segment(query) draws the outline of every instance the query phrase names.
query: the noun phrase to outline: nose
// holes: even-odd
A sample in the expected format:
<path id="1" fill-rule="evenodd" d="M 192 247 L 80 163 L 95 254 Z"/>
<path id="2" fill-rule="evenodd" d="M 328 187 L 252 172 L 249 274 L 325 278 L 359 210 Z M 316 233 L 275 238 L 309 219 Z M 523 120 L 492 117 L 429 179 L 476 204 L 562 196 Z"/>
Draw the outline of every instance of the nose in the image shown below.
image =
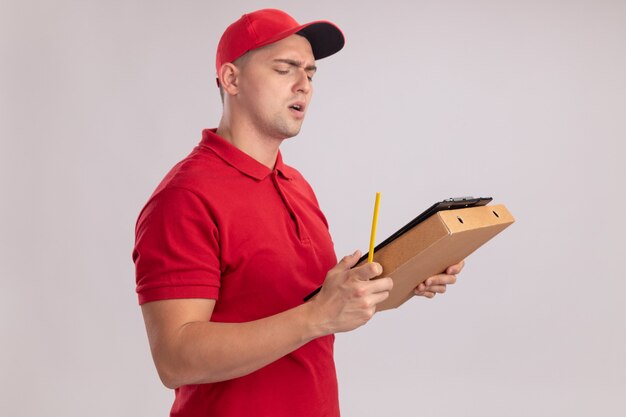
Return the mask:
<path id="1" fill-rule="evenodd" d="M 297 80 L 294 86 L 295 91 L 307 94 L 311 91 L 312 85 L 307 72 L 303 68 L 299 68 Z"/>

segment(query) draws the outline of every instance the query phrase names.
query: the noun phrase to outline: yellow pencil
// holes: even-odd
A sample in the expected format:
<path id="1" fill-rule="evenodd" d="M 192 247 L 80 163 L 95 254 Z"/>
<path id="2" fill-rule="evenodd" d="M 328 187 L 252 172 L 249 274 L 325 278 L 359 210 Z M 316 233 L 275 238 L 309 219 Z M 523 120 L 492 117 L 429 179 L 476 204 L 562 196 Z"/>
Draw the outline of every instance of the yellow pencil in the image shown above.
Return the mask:
<path id="1" fill-rule="evenodd" d="M 376 195 L 372 225 L 371 231 L 370 242 L 368 257 L 368 261 L 369 263 L 373 262 L 375 241 L 378 216 L 380 201 L 381 193 L 377 191 Z"/>

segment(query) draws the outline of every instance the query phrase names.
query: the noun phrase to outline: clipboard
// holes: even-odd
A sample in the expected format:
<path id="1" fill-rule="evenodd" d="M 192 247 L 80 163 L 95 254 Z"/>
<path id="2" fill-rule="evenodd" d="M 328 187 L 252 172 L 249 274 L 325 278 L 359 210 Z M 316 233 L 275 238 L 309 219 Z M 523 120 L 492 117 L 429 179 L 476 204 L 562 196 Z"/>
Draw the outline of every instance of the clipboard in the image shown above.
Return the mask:
<path id="1" fill-rule="evenodd" d="M 444 272 L 447 267 L 458 263 L 515 221 L 513 217 L 504 205 L 487 206 L 493 199 L 489 197 L 482 198 L 463 197 L 445 200 L 434 204 L 374 248 L 374 260 L 382 265 L 383 269 L 381 276 L 388 276 L 393 279 L 394 285 L 389 298 L 376 306 L 379 311 L 398 307 L 414 296 L 413 289 L 429 277 Z M 367 261 L 367 253 L 357 262 L 356 267 Z M 319 289 L 305 297 L 305 301 L 314 296 Z"/>
<path id="2" fill-rule="evenodd" d="M 381 243 L 375 246 L 374 251 L 375 253 L 418 225 L 434 214 L 440 211 L 482 206 L 486 205 L 494 199 L 491 197 L 481 197 L 477 198 L 473 197 L 458 197 L 443 200 L 434 204 L 395 232 Z M 360 258 L 356 265 L 358 265 L 368 258 L 369 252 Z"/>

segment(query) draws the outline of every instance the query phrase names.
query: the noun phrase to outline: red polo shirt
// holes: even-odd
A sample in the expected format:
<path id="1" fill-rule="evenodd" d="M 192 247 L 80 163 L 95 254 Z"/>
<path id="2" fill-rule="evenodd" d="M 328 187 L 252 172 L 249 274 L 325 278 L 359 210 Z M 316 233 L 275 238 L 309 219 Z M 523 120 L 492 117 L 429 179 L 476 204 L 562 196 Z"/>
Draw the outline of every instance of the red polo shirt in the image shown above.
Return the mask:
<path id="1" fill-rule="evenodd" d="M 136 228 L 136 243 L 133 253 L 136 270 L 137 291 L 140 303 L 177 298 L 208 298 L 217 300 L 211 320 L 217 322 L 246 322 L 273 315 L 301 304 L 303 298 L 322 283 L 326 274 L 337 262 L 326 220 L 309 185 L 298 171 L 284 164 L 279 153 L 274 170 L 269 169 L 215 134 L 215 130 L 204 130 L 202 140 L 189 156 L 175 166 L 162 181 L 140 214 Z M 314 340 L 288 355 L 249 375 L 224 382 L 181 387 L 177 389 L 171 416 L 300 416 L 339 416 L 337 386 L 333 357 L 333 335 Z"/>

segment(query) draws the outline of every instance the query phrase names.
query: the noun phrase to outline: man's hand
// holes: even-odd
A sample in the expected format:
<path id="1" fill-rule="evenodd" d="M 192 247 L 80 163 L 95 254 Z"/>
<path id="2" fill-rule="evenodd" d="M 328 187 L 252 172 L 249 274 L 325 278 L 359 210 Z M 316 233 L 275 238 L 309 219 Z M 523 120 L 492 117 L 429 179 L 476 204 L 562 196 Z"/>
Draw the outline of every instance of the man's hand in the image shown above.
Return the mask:
<path id="1" fill-rule="evenodd" d="M 416 287 L 414 291 L 415 295 L 422 296 L 429 298 L 433 298 L 437 293 L 442 294 L 446 292 L 447 286 L 455 283 L 457 278 L 456 276 L 460 273 L 464 266 L 464 260 L 459 263 L 451 266 L 446 269 L 445 273 L 430 277 Z"/>
<path id="2" fill-rule="evenodd" d="M 359 250 L 350 255 L 345 257 L 332 269 L 328 273 L 320 291 L 310 302 L 314 308 L 316 320 L 323 333 L 334 333 L 352 330 L 368 322 L 376 311 L 376 305 L 388 298 L 393 282 L 389 277 L 371 280 L 382 273 L 382 266 L 376 262 L 366 264 L 353 268 L 358 261 L 361 255 Z"/>

